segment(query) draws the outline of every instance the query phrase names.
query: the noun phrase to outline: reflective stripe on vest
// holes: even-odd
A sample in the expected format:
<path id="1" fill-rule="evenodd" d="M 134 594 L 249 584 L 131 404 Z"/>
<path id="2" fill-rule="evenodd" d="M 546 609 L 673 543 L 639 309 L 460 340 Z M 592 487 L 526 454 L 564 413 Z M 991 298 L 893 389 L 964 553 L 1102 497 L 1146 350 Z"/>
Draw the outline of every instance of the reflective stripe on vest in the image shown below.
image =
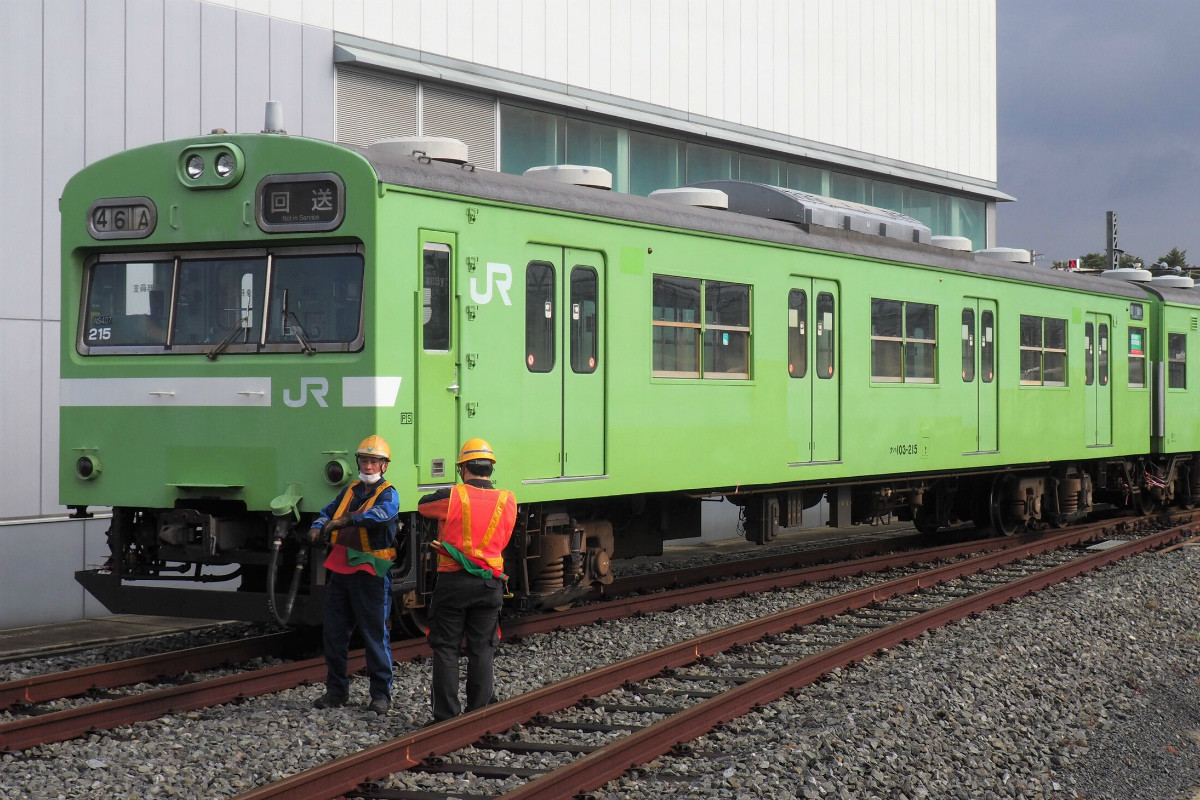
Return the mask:
<path id="1" fill-rule="evenodd" d="M 396 561 L 396 548 L 392 547 L 376 550 L 370 548 L 368 532 L 365 527 L 359 527 L 358 530 L 360 546 L 356 548 L 362 552 L 390 561 Z M 379 485 L 373 493 L 365 499 L 362 505 L 353 511 L 355 513 L 364 513 L 372 508 L 382 492 L 392 485 L 386 481 L 381 480 Z M 354 489 L 362 481 L 354 481 L 347 489 L 334 515 L 335 519 L 346 514 L 349 506 L 353 499 Z M 339 532 L 338 543 L 343 544 L 340 540 Z"/>
<path id="2" fill-rule="evenodd" d="M 462 523 L 462 551 L 472 557 L 483 561 L 495 569 L 503 570 L 503 557 L 499 551 L 489 555 L 489 547 L 497 530 L 505 516 L 505 512 L 513 498 L 512 492 L 505 490 L 475 489 L 479 492 L 498 495 L 491 517 L 482 532 L 482 536 L 476 541 L 477 530 L 472 520 L 472 505 L 470 488 L 465 484 L 459 484 L 454 488 L 458 500 Z"/>

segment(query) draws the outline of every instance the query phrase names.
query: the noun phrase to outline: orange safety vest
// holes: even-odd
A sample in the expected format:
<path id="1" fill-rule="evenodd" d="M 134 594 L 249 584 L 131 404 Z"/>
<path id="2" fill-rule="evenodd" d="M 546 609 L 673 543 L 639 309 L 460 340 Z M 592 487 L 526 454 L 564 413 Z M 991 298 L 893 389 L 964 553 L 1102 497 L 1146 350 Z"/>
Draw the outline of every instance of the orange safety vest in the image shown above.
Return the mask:
<path id="1" fill-rule="evenodd" d="M 503 550 L 508 542 L 515 524 L 517 507 L 513 493 L 507 490 L 485 489 L 459 483 L 451 492 L 441 533 L 441 538 L 474 560 L 485 563 L 494 569 L 503 571 Z M 456 571 L 463 568 L 455 559 L 444 551 L 439 551 L 438 571 Z"/>
<path id="2" fill-rule="evenodd" d="M 375 550 L 370 548 L 368 532 L 364 526 L 356 529 L 348 528 L 339 531 L 334 541 L 334 547 L 325 562 L 326 567 L 340 572 L 353 571 L 374 571 L 370 565 L 364 564 L 353 567 L 346 562 L 344 550 L 339 551 L 338 546 L 347 547 L 352 546 L 344 539 L 353 538 L 356 531 L 359 541 L 353 545 L 355 549 L 379 558 L 394 562 L 396 558 L 396 547 Z M 353 511 L 361 514 L 372 508 L 382 492 L 392 485 L 385 480 L 381 480 L 373 493 L 365 499 L 362 505 Z M 334 520 L 347 514 L 354 495 L 353 490 L 358 481 L 348 486 L 333 516 Z"/>

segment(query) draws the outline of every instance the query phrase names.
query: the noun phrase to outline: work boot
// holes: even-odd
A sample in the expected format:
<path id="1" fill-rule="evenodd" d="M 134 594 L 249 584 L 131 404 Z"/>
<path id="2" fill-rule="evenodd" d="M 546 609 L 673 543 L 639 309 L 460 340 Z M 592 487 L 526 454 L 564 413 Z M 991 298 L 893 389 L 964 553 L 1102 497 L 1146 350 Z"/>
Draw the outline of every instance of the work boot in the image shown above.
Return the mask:
<path id="1" fill-rule="evenodd" d="M 367 706 L 367 710 L 371 711 L 379 715 L 383 715 L 388 712 L 390 705 L 389 699 L 384 698 L 375 698 L 371 700 Z"/>
<path id="2" fill-rule="evenodd" d="M 338 696 L 327 691 L 313 702 L 313 707 L 317 709 L 324 709 L 344 706 L 347 701 L 346 695 Z"/>

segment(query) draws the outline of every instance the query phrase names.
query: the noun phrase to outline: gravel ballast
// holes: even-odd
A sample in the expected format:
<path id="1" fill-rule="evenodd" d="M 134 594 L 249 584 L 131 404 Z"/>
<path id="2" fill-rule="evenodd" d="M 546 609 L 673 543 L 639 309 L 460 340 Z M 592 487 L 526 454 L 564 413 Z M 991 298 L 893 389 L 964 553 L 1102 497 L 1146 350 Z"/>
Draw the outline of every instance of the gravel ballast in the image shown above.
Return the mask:
<path id="1" fill-rule="evenodd" d="M 693 743 L 694 756 L 662 757 L 595 792 L 606 798 L 895 798 L 1052 798 L 1196 800 L 1200 790 L 1200 547 L 1137 557 L 927 635 L 857 665 L 722 727 Z M 392 711 L 382 719 L 366 711 L 366 678 L 355 678 L 349 707 L 315 712 L 310 704 L 322 689 L 317 684 L 220 707 L 168 717 L 0 757 L 0 798 L 225 797 L 404 733 L 428 720 L 429 662 L 397 665 Z M 778 592 L 504 643 L 497 658 L 497 686 L 502 698 L 629 655 L 864 583 L 861 578 L 831 587 Z M 466 794 L 476 782 L 467 779 L 451 785 Z"/>

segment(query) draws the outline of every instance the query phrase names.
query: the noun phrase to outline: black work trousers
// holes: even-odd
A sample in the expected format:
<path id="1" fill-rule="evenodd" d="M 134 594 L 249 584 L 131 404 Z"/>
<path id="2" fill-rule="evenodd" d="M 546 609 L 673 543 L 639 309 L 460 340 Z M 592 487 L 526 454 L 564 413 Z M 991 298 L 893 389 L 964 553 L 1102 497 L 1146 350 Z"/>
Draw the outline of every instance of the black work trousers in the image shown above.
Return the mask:
<path id="1" fill-rule="evenodd" d="M 466 710 L 471 711 L 493 702 L 494 692 L 493 657 L 499 642 L 499 619 L 503 601 L 503 586 L 500 580 L 482 578 L 464 571 L 439 572 L 431 601 L 428 640 L 433 653 L 431 703 L 433 719 L 439 721 L 458 715 L 462 710 L 459 695 L 459 666 L 460 648 L 465 636 L 467 661 Z"/>

